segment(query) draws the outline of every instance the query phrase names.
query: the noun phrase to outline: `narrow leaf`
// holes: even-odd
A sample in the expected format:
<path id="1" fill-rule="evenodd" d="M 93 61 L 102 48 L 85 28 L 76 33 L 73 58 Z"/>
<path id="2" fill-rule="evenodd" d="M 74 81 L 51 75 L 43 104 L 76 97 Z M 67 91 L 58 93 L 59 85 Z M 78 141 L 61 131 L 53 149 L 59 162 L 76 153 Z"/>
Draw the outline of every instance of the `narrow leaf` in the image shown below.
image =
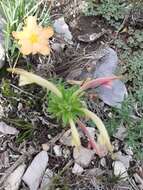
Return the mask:
<path id="1" fill-rule="evenodd" d="M 91 80 L 83 84 L 84 85 L 80 88 L 83 90 L 86 90 L 90 88 L 94 88 L 99 86 L 102 85 L 106 85 L 111 86 L 113 80 L 121 78 L 117 76 L 112 76 L 110 77 L 104 77 L 96 79 Z"/>
<path id="2" fill-rule="evenodd" d="M 43 87 L 48 89 L 49 90 L 50 90 L 57 95 L 57 96 L 62 97 L 62 94 L 61 93 L 55 85 L 41 77 L 37 75 L 30 72 L 28 72 L 22 69 L 16 68 L 12 69 L 14 68 L 8 68 L 7 71 L 17 74 L 21 75 L 20 76 L 20 78 L 19 85 L 22 86 L 28 84 L 36 83 L 37 84 Z"/>
<path id="3" fill-rule="evenodd" d="M 85 109 L 83 108 L 82 110 L 88 118 L 90 118 L 96 125 L 96 126 L 98 129 L 100 133 L 99 137 L 100 141 L 100 143 L 101 143 L 107 147 L 110 152 L 114 151 L 113 150 L 113 147 L 112 147 L 108 133 L 101 119 L 95 114 L 87 109 Z"/>
<path id="4" fill-rule="evenodd" d="M 118 79 L 122 77 L 119 76 L 111 76 L 107 77 L 103 77 L 87 81 L 88 82 L 83 83 L 83 81 L 75 81 L 76 83 L 77 85 L 77 83 L 82 85 L 79 90 L 78 90 L 73 94 L 76 95 L 77 95 L 81 92 L 88 89 L 92 88 L 96 88 L 100 86 L 106 86 L 108 88 L 112 88 L 112 81 Z M 73 81 L 72 82 L 73 84 Z"/>
<path id="5" fill-rule="evenodd" d="M 72 136 L 72 145 L 78 148 L 82 145 L 81 144 L 79 134 L 76 128 L 76 127 L 74 122 L 71 118 L 69 122 L 70 123 Z"/>

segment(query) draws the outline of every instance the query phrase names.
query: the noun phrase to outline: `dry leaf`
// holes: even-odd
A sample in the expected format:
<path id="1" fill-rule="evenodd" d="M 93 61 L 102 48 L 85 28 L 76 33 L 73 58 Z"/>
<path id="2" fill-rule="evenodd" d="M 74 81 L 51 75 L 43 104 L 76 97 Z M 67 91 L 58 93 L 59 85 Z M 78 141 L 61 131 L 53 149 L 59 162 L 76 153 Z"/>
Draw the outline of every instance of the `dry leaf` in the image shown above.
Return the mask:
<path id="1" fill-rule="evenodd" d="M 18 130 L 13 127 L 11 127 L 5 123 L 4 122 L 0 122 L 0 132 L 4 134 L 16 135 L 20 132 Z"/>

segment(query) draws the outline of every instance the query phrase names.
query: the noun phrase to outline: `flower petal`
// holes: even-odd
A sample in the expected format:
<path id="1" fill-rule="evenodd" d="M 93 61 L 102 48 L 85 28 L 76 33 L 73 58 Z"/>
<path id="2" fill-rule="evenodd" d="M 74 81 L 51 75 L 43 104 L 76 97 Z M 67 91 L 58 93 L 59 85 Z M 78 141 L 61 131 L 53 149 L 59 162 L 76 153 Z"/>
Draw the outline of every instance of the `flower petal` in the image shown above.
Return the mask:
<path id="1" fill-rule="evenodd" d="M 54 31 L 52 27 L 46 27 L 48 28 L 44 28 L 42 31 L 42 34 L 41 35 L 46 38 L 50 38 L 54 35 Z"/>
<path id="2" fill-rule="evenodd" d="M 34 48 L 38 50 L 36 51 L 43 55 L 49 55 L 50 53 L 50 47 L 48 45 L 40 44 L 36 44 Z"/>
<path id="3" fill-rule="evenodd" d="M 36 17 L 32 16 L 28 16 L 30 17 L 27 17 L 26 22 L 25 24 L 27 24 L 23 27 L 23 31 L 19 32 L 12 32 L 13 37 L 18 40 L 19 40 L 18 43 L 21 47 L 20 50 L 24 55 L 27 55 L 31 53 L 34 54 L 39 53 L 43 55 L 49 55 L 50 53 L 50 48 L 48 43 L 48 39 L 54 34 L 52 27 L 43 28 L 42 26 L 37 25 Z"/>
<path id="4" fill-rule="evenodd" d="M 71 118 L 69 122 L 70 123 L 72 135 L 72 145 L 78 148 L 82 145 L 81 144 L 79 134 L 76 128 L 76 127 L 74 122 Z"/>
<path id="5" fill-rule="evenodd" d="M 33 16 L 29 16 L 28 18 L 27 16 L 26 23 L 26 29 L 29 31 L 34 31 L 37 27 L 38 29 L 37 20 L 36 22 L 37 18 Z"/>
<path id="6" fill-rule="evenodd" d="M 20 40 L 26 38 L 28 38 L 29 33 L 28 35 L 28 33 L 24 31 L 18 32 L 13 31 L 12 34 L 12 36 L 16 39 Z"/>
<path id="7" fill-rule="evenodd" d="M 30 55 L 28 54 L 32 53 L 32 47 L 28 40 L 22 41 L 24 40 L 20 41 L 19 42 L 19 43 L 21 46 L 20 50 L 23 55 Z"/>

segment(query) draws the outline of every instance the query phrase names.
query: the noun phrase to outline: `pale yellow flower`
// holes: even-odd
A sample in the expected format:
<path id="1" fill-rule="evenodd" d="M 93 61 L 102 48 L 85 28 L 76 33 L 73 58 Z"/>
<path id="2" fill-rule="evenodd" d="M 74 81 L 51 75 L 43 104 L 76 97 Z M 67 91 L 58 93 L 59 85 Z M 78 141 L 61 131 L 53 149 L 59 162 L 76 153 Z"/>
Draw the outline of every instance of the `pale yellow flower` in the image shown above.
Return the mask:
<path id="1" fill-rule="evenodd" d="M 69 121 L 71 129 L 72 139 L 72 146 L 74 146 L 79 149 L 81 145 L 79 134 L 76 128 L 74 121 L 71 119 Z"/>
<path id="2" fill-rule="evenodd" d="M 20 51 L 25 55 L 32 54 L 30 53 L 35 54 L 39 53 L 43 55 L 48 55 L 50 52 L 49 41 L 48 43 L 49 38 L 53 36 L 54 32 L 52 28 L 53 27 L 48 27 L 44 28 L 41 26 L 37 25 L 36 17 L 32 16 L 29 16 L 26 20 L 25 26 L 24 26 L 22 31 L 18 32 L 12 32 L 13 37 L 18 40 L 18 44 L 20 45 Z"/>

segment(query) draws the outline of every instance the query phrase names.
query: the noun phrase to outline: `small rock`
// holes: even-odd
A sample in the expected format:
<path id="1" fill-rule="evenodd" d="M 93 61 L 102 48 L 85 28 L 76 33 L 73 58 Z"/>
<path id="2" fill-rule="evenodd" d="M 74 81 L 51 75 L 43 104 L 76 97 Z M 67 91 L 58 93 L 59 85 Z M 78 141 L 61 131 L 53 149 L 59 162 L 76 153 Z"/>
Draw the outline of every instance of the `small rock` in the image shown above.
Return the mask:
<path id="1" fill-rule="evenodd" d="M 111 86 L 111 88 L 107 88 L 109 87 L 103 85 L 99 87 L 97 91 L 100 98 L 104 103 L 110 106 L 114 107 L 121 108 L 121 104 L 125 98 L 126 96 L 127 98 L 127 90 L 125 84 L 120 80 L 113 80 Z"/>
<path id="2" fill-rule="evenodd" d="M 9 175 L 11 176 L 9 176 L 4 184 L 5 190 L 18 190 L 20 185 L 23 174 L 25 170 L 26 166 L 27 165 L 23 164 L 19 166 L 14 171 L 14 172 Z"/>
<path id="3" fill-rule="evenodd" d="M 125 145 L 124 150 L 124 152 L 128 155 L 133 156 L 134 152 L 133 154 L 132 147 L 129 147 Z"/>
<path id="4" fill-rule="evenodd" d="M 58 157 L 62 156 L 62 154 L 61 147 L 59 145 L 55 145 L 53 149 L 56 156 L 60 156 Z"/>
<path id="5" fill-rule="evenodd" d="M 103 85 L 98 88 L 98 94 L 101 100 L 102 98 L 103 102 L 107 104 L 108 105 L 115 107 L 121 107 L 121 103 L 127 95 L 127 90 L 123 82 L 119 80 L 114 80 L 113 82 L 112 80 L 111 88 L 104 86 Z M 107 47 L 104 51 L 106 50 L 107 53 L 101 59 L 100 58 L 96 64 L 96 59 L 95 61 L 96 65 L 96 69 L 94 75 L 95 78 L 111 76 L 113 76 L 117 68 L 118 64 L 118 58 L 117 54 L 115 50 L 109 47 Z M 102 52 L 102 49 L 101 50 Z"/>
<path id="6" fill-rule="evenodd" d="M 49 133 L 48 136 L 49 141 L 52 137 Z"/>
<path id="7" fill-rule="evenodd" d="M 123 180 L 123 181 L 127 180 L 128 176 L 128 174 L 126 169 L 124 165 L 121 161 L 114 161 L 113 164 L 114 171 L 114 175 L 117 177 L 121 177 L 119 178 Z"/>
<path id="8" fill-rule="evenodd" d="M 130 165 L 130 161 L 132 161 L 132 156 L 128 155 L 123 155 L 121 151 L 120 151 L 116 153 L 115 154 L 116 160 L 121 161 L 124 165 L 126 168 L 127 169 L 128 169 Z"/>
<path id="9" fill-rule="evenodd" d="M 53 43 L 52 46 L 52 48 L 55 52 L 60 53 L 61 53 L 65 46 L 65 44 L 63 43 Z"/>
<path id="10" fill-rule="evenodd" d="M 3 47 L 0 43 L 0 69 L 4 66 L 5 60 L 5 52 Z"/>
<path id="11" fill-rule="evenodd" d="M 76 163 L 75 163 L 73 168 L 72 169 L 72 173 L 75 174 L 82 174 L 84 170 L 81 166 Z"/>
<path id="12" fill-rule="evenodd" d="M 48 143 L 44 143 L 43 145 L 42 143 L 42 148 L 44 151 L 48 151 L 50 148 L 49 144 Z"/>
<path id="13" fill-rule="evenodd" d="M 14 135 L 16 135 L 20 132 L 18 130 L 13 127 L 11 127 L 4 122 L 1 121 L 0 124 L 0 132 L 6 135 L 7 134 Z"/>
<path id="14" fill-rule="evenodd" d="M 100 161 L 100 163 L 102 167 L 106 167 L 106 159 L 104 158 L 103 157 Z"/>
<path id="15" fill-rule="evenodd" d="M 118 138 L 118 139 L 123 141 L 124 139 L 127 135 L 127 130 L 122 124 L 117 130 L 117 131 L 114 136 L 114 137 Z"/>
<path id="16" fill-rule="evenodd" d="M 41 183 L 40 190 L 46 190 L 44 189 L 48 190 L 50 185 L 51 185 L 53 174 L 52 170 L 48 169 L 46 170 Z"/>
<path id="17" fill-rule="evenodd" d="M 74 158 L 76 163 L 82 166 L 83 167 L 87 167 L 90 163 L 94 156 L 95 152 L 92 150 L 85 148 L 81 146 L 79 150 L 76 148 L 74 148 L 73 155 Z"/>
<path id="18" fill-rule="evenodd" d="M 23 108 L 23 104 L 21 103 L 22 102 L 18 103 L 18 107 L 17 105 L 18 111 L 22 111 Z"/>
<path id="19" fill-rule="evenodd" d="M 46 151 L 41 151 L 33 160 L 32 162 L 26 171 L 22 179 L 23 179 L 24 182 L 29 186 L 30 190 L 38 190 L 39 185 L 43 176 L 45 170 L 48 164 L 48 159 L 49 161 L 48 155 Z"/>
<path id="20" fill-rule="evenodd" d="M 96 133 L 95 128 L 91 127 L 86 127 L 86 128 L 88 131 L 90 135 L 94 140 L 95 137 L 95 131 Z"/>
<path id="21" fill-rule="evenodd" d="M 71 142 L 72 142 L 71 130 L 70 129 L 66 131 L 60 139 L 60 142 L 64 145 L 68 146 L 72 146 Z"/>
<path id="22" fill-rule="evenodd" d="M 92 176 L 96 177 L 103 176 L 103 175 L 105 172 L 105 170 L 103 170 L 100 168 L 91 168 L 93 169 L 86 170 L 86 172 L 88 176 Z"/>
<path id="23" fill-rule="evenodd" d="M 67 159 L 70 155 L 70 150 L 68 148 L 64 148 L 63 150 L 63 154 L 64 158 L 66 158 Z"/>
<path id="24" fill-rule="evenodd" d="M 62 36 L 64 37 L 62 38 L 66 39 L 64 40 L 70 43 L 71 44 L 73 44 L 72 39 L 72 35 L 69 29 L 69 27 L 65 22 L 64 17 L 60 17 L 62 18 L 58 18 L 57 21 L 56 19 L 53 25 L 56 32 Z"/>
<path id="25" fill-rule="evenodd" d="M 107 53 L 102 58 L 98 60 L 95 72 L 95 77 L 99 78 L 100 77 L 111 76 L 113 73 L 114 75 L 114 73 L 117 68 L 118 62 L 118 58 L 117 54 L 115 50 L 109 47 L 107 47 L 106 50 Z M 103 50 L 105 51 L 104 48 Z"/>

